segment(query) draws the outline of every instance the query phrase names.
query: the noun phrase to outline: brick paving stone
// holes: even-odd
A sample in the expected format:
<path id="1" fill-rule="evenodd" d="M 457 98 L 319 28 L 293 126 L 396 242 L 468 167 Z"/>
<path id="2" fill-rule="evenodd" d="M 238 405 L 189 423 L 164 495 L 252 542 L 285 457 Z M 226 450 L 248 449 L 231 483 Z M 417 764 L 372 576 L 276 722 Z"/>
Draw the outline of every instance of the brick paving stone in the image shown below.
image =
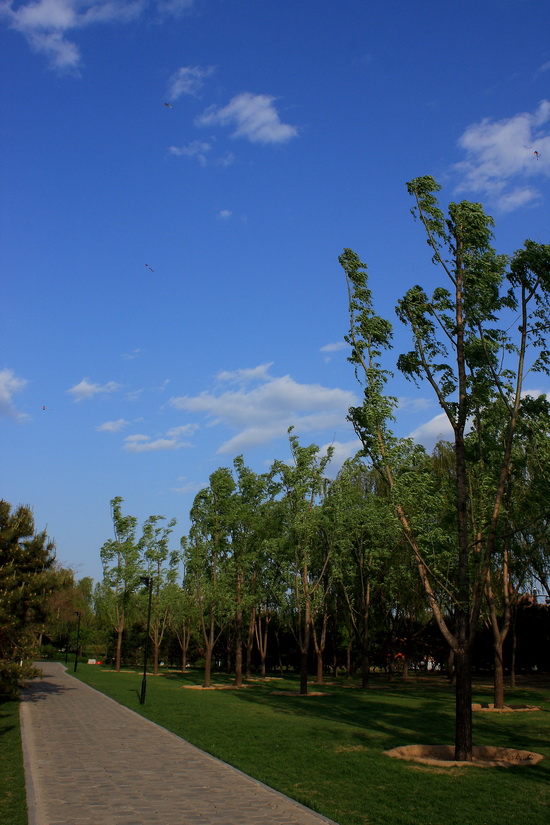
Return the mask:
<path id="1" fill-rule="evenodd" d="M 337 825 L 331 821 L 251 778 L 191 745 L 186 741 L 117 703 L 71 676 L 60 663 L 41 663 L 42 677 L 33 681 L 22 695 L 21 712 L 22 734 L 30 825 Z"/>

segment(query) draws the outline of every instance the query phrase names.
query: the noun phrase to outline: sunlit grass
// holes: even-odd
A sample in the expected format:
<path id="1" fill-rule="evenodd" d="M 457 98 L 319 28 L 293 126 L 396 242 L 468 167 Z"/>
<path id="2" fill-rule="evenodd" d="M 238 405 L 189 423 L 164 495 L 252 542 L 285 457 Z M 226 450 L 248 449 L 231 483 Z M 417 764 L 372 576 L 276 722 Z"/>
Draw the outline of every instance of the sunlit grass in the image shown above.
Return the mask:
<path id="1" fill-rule="evenodd" d="M 522 687 L 507 694 L 507 701 L 522 704 L 540 704 L 541 711 L 515 714 L 474 714 L 475 743 L 537 751 L 547 758 L 537 766 L 508 768 L 465 768 L 443 769 L 388 758 L 383 751 L 399 745 L 452 743 L 454 731 L 453 691 L 441 681 L 387 682 L 380 677 L 368 691 L 350 689 L 343 680 L 318 688 L 324 695 L 303 697 L 293 695 L 298 685 L 292 677 L 279 681 L 253 681 L 241 690 L 195 690 L 188 687 L 201 684 L 202 673 L 165 673 L 147 680 L 147 704 L 139 707 L 140 673 L 110 673 L 97 666 L 80 666 L 77 676 L 110 696 L 221 759 L 344 825 L 525 825 L 542 825 L 549 820 L 550 790 L 550 689 Z M 473 696 L 475 701 L 490 701 L 490 692 L 482 688 Z M 216 676 L 213 682 L 230 685 L 228 677 Z"/>

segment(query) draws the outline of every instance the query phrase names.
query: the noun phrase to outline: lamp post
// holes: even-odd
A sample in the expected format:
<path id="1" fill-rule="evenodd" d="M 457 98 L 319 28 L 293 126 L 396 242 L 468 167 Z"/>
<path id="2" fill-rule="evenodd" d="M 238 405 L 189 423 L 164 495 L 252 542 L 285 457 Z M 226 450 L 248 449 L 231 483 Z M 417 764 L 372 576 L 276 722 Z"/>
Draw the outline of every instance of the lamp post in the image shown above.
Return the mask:
<path id="1" fill-rule="evenodd" d="M 147 586 L 148 590 L 148 610 L 146 636 L 144 650 L 144 662 L 143 675 L 140 698 L 140 705 L 144 705 L 146 694 L 146 675 L 148 655 L 150 627 L 153 580 L 151 576 L 141 576 L 140 579 L 143 584 Z"/>
<path id="2" fill-rule="evenodd" d="M 74 669 L 73 673 L 77 671 L 77 666 L 79 646 L 80 630 L 81 611 L 74 611 L 78 617 L 77 634 L 77 638 L 75 656 Z"/>

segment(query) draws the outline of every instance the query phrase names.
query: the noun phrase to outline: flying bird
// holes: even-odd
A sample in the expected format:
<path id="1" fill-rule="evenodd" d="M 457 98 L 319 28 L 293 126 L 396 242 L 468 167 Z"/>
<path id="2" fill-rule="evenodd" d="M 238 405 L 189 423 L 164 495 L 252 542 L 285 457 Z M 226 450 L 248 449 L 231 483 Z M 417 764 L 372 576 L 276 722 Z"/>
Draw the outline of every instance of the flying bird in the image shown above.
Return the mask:
<path id="1" fill-rule="evenodd" d="M 540 154 L 539 152 L 535 150 L 533 154 L 534 154 L 537 160 L 541 159 L 540 158 Z"/>
<path id="2" fill-rule="evenodd" d="M 164 105 L 164 106 L 168 108 L 173 109 L 173 107 L 169 102 L 165 102 Z"/>
<path id="3" fill-rule="evenodd" d="M 155 272 L 155 271 L 150 265 L 146 264 L 145 263 L 146 268 L 148 268 L 151 272 Z"/>

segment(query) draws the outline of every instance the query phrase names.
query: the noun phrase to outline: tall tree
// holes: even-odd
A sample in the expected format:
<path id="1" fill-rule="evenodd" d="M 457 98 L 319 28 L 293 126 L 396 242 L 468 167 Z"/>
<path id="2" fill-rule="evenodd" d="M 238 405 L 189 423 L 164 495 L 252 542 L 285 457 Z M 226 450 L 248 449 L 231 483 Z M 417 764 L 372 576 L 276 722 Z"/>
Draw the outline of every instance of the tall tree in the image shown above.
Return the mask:
<path id="1" fill-rule="evenodd" d="M 186 571 L 186 577 L 191 581 L 200 616 L 200 623 L 204 645 L 205 659 L 204 687 L 210 687 L 212 659 L 215 646 L 228 622 L 228 613 L 227 560 L 230 548 L 230 535 L 229 526 L 235 483 L 230 470 L 226 468 L 220 468 L 210 475 L 209 487 L 199 492 L 195 498 L 191 511 L 191 528 L 183 545 Z"/>
<path id="2" fill-rule="evenodd" d="M 141 544 L 136 537 L 137 518 L 123 515 L 122 510 L 123 498 L 116 497 L 110 501 L 115 538 L 104 543 L 100 552 L 103 569 L 103 582 L 96 595 L 101 598 L 105 610 L 116 634 L 115 670 L 120 672 L 123 634 L 134 594 L 139 584 L 143 569 L 141 559 Z"/>
<path id="3" fill-rule="evenodd" d="M 293 628 L 300 652 L 300 694 L 307 694 L 308 661 L 311 633 L 311 625 L 319 606 L 319 595 L 322 580 L 325 574 L 328 557 L 319 560 L 315 553 L 319 536 L 319 514 L 318 505 L 325 486 L 324 471 L 332 456 L 332 448 L 323 457 L 317 445 L 302 447 L 290 427 L 289 434 L 292 463 L 277 461 L 272 466 L 273 474 L 277 477 L 281 492 L 280 507 L 282 532 L 281 537 L 282 548 L 286 558 L 288 576 L 287 583 L 291 612 L 294 618 Z"/>
<path id="4" fill-rule="evenodd" d="M 14 694 L 21 680 L 33 676 L 32 655 L 39 630 L 47 614 L 48 597 L 57 587 L 62 585 L 63 576 L 59 577 L 54 569 L 55 547 L 45 532 L 36 532 L 32 511 L 29 507 L 19 506 L 13 512 L 10 503 L 1 499 L 0 504 L 0 692 Z"/>
<path id="5" fill-rule="evenodd" d="M 520 410 L 525 376 L 529 370 L 547 372 L 550 358 L 545 339 L 550 319 L 550 247 L 527 241 L 510 262 L 491 247 L 493 220 L 484 213 L 480 204 L 465 202 L 450 204 L 445 218 L 435 195 L 441 188 L 430 176 L 415 179 L 406 186 L 416 205 L 413 212 L 422 222 L 434 259 L 446 281 L 429 296 L 421 286 L 413 286 L 397 304 L 397 317 L 410 329 L 414 349 L 398 357 L 397 365 L 404 375 L 415 382 L 425 381 L 431 387 L 453 431 L 456 524 L 454 577 L 445 587 L 454 604 L 454 629 L 450 625 L 437 592 L 422 536 L 410 516 L 396 485 L 396 462 L 400 450 L 389 428 L 396 402 L 383 393 L 388 376 L 379 359 L 391 346 L 392 324 L 374 313 L 364 265 L 350 249 L 339 258 L 347 277 L 351 328 L 346 338 L 352 349 L 350 359 L 364 383 L 364 402 L 348 414 L 368 456 L 391 491 L 404 535 L 413 553 L 429 603 L 442 634 L 454 651 L 456 675 L 455 759 L 472 759 L 471 652 L 497 533 L 497 527 L 510 470 L 509 463 Z M 469 422 L 498 397 L 507 410 L 507 425 L 488 517 L 474 536 L 469 515 L 468 457 L 464 438 Z"/>
<path id="6" fill-rule="evenodd" d="M 176 523 L 175 519 L 170 520 L 166 526 L 159 523 L 165 520 L 164 516 L 155 515 L 149 517 L 143 525 L 142 543 L 143 561 L 146 574 L 151 580 L 152 589 L 151 610 L 150 637 L 153 644 L 153 662 L 154 674 L 158 675 L 159 661 L 159 653 L 173 604 L 173 593 L 172 586 L 176 581 L 179 558 L 178 553 L 171 552 L 169 548 L 169 537 Z"/>

